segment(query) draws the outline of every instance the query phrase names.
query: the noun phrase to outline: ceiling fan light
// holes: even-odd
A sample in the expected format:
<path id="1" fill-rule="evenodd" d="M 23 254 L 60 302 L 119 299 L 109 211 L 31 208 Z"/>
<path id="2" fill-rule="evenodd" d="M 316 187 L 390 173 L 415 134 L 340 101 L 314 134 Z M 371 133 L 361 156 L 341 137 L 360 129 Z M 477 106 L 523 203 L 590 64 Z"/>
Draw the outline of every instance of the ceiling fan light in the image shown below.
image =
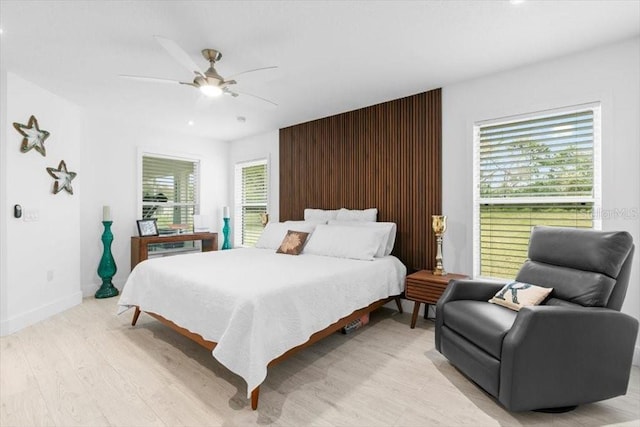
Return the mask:
<path id="1" fill-rule="evenodd" d="M 208 85 L 201 85 L 200 88 L 201 92 L 205 95 L 209 97 L 215 97 L 220 95 L 223 93 L 222 89 L 216 86 Z"/>

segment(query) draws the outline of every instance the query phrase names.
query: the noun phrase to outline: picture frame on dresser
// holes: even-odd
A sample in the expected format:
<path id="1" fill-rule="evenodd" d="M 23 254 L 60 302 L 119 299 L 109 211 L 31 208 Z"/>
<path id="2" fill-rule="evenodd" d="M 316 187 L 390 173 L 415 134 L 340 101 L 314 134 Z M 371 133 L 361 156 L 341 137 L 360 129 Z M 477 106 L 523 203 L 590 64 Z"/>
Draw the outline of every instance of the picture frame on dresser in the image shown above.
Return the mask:
<path id="1" fill-rule="evenodd" d="M 140 237 L 155 236 L 159 235 L 157 224 L 157 219 L 143 219 L 141 220 L 137 220 L 137 224 L 138 232 Z"/>

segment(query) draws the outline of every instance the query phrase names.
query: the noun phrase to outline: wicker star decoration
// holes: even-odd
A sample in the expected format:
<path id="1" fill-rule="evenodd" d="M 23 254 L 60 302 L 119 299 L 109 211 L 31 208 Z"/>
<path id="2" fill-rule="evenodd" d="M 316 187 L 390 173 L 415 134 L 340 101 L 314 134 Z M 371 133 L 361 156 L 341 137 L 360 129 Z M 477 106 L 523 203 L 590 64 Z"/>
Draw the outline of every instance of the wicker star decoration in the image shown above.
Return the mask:
<path id="1" fill-rule="evenodd" d="M 59 168 L 46 167 L 47 171 L 55 180 L 53 188 L 53 193 L 56 194 L 64 189 L 69 193 L 73 195 L 73 189 L 71 185 L 71 181 L 76 177 L 77 173 L 75 172 L 68 172 L 66 164 L 62 159 L 58 167 Z"/>
<path id="2" fill-rule="evenodd" d="M 46 150 L 44 146 L 45 140 L 50 136 L 48 131 L 39 129 L 39 125 L 35 116 L 31 115 L 27 125 L 21 124 L 16 122 L 12 123 L 14 127 L 23 137 L 22 143 L 20 148 L 21 152 L 25 153 L 29 151 L 33 148 L 43 156 L 46 156 Z"/>

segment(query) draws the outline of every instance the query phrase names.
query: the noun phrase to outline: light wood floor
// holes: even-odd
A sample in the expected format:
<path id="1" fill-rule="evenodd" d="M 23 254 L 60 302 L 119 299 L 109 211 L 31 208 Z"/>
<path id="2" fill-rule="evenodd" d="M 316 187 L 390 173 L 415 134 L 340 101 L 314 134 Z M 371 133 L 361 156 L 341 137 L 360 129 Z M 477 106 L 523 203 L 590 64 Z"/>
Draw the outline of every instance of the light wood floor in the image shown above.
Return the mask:
<path id="1" fill-rule="evenodd" d="M 640 421 L 640 377 L 638 368 L 634 367 L 628 395 L 607 401 L 583 406 L 570 413 L 554 415 L 530 412 L 512 414 L 507 412 L 456 370 L 434 349 L 434 323 L 420 319 L 415 330 L 409 328 L 409 316 L 385 308 L 373 314 L 371 324 L 351 335 L 335 334 L 270 370 L 266 382 L 262 385 L 258 411 L 250 409 L 243 380 L 226 370 L 205 350 L 144 314 L 135 328 L 130 327 L 131 312 L 115 317 L 117 297 L 107 300 L 86 299 L 80 306 L 0 340 L 0 423 L 2 427 L 39 425 L 72 426 L 210 426 L 279 425 L 283 426 L 326 425 L 350 426 L 499 425 L 621 425 L 638 426 Z"/>

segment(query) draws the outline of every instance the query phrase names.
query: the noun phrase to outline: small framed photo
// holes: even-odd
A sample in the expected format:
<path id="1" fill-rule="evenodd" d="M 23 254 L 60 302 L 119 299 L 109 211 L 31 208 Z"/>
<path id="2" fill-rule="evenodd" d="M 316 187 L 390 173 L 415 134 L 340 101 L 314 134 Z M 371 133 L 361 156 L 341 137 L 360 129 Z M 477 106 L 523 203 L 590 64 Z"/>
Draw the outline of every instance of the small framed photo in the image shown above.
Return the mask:
<path id="1" fill-rule="evenodd" d="M 159 234 L 157 226 L 156 219 L 145 219 L 141 220 L 137 220 L 137 224 L 139 235 L 140 237 L 153 236 L 158 236 Z"/>

